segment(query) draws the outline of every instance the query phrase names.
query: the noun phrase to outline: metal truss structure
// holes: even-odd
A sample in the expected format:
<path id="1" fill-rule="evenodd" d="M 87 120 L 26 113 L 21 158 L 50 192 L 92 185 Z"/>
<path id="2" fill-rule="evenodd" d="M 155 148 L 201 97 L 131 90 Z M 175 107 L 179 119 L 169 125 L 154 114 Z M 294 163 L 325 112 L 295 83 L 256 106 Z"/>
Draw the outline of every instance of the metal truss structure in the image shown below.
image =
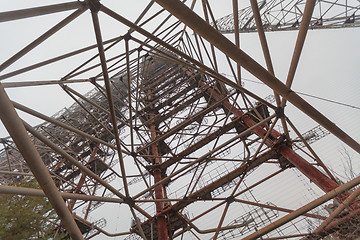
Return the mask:
<path id="1" fill-rule="evenodd" d="M 296 0 L 291 1 L 275 0 L 266 1 L 265 0 L 258 3 L 258 7 L 263 27 L 265 31 L 274 31 L 297 30 L 300 26 L 303 19 L 303 14 L 305 9 L 306 1 L 304 0 L 300 1 Z M 337 28 L 352 27 L 359 27 L 359 22 L 360 16 L 358 11 L 360 6 L 358 1 L 326 1 L 318 0 L 315 4 L 309 27 L 312 29 Z M 251 6 L 237 11 L 237 25 L 235 22 L 234 14 L 230 14 L 221 18 L 216 20 L 215 24 L 219 31 L 223 33 L 233 33 L 235 30 L 234 26 L 238 26 L 238 30 L 241 32 L 255 32 L 257 28 Z"/>
<path id="2" fill-rule="evenodd" d="M 0 13 L 0 20 L 5 24 L 31 17 L 46 17 L 61 13 L 67 15 L 64 19 L 0 65 L 0 117 L 10 136 L 2 139 L 3 147 L 0 151 L 0 193 L 46 196 L 60 217 L 59 227 L 53 232 L 65 230 L 72 239 L 88 239 L 107 236 L 129 239 L 285 239 L 290 238 L 319 239 L 330 234 L 352 239 L 359 236 L 359 189 L 348 191 L 360 183 L 360 176 L 344 184 L 339 183 L 310 145 L 331 133 L 359 154 L 360 145 L 310 104 L 291 89 L 300 54 L 309 28 L 357 26 L 358 6 L 322 1 L 275 1 L 258 3 L 251 0 L 252 9 L 238 11 L 237 1 L 233 1 L 232 10 L 240 15 L 232 15 L 217 21 L 217 29 L 209 24 L 215 21 L 212 8 L 207 0 L 196 2 L 157 0 L 147 2 L 136 20 L 125 18 L 117 10 L 95 0 L 82 2 L 71 2 Z M 72 26 L 73 21 L 86 14 L 90 16 L 96 43 L 34 64 L 7 71 L 9 67 L 66 26 Z M 57 86 L 75 102 L 51 117 L 10 99 L 5 89 L 35 86 Z M 285 83 L 275 77 L 264 31 L 292 29 L 299 27 L 299 32 L 288 77 Z M 16 81 L 10 80 L 32 71 L 44 71 L 54 64 L 66 68 L 66 61 L 88 52 L 88 59 L 82 59 L 78 67 L 71 66 L 58 80 Z M 241 31 L 258 31 L 267 67 L 267 70 L 240 49 L 238 25 Z M 284 112 L 288 101 L 320 125 L 302 134 Z M 241 78 L 243 68 L 274 91 L 274 98 L 263 98 L 243 87 Z M 111 29 L 126 29 L 116 37 L 108 40 L 102 38 L 104 16 L 112 20 Z M 42 189 L 31 189 L 12 186 L 17 180 L 35 177 Z M 32 126 L 18 116 L 17 110 L 45 121 L 40 125 Z M 126 230 L 115 233 L 105 229 L 119 219 L 119 215 L 129 218 L 121 223 Z M 76 84 L 95 87 L 84 95 L 75 88 Z M 234 44 L 221 33 L 235 31 Z M 231 78 L 219 73 L 224 64 L 231 73 Z M 128 206 L 119 213 L 110 210 L 115 206 Z M 282 197 L 282 192 L 291 192 L 289 203 Z M 321 8 L 319 17 L 311 15 L 314 9 Z M 329 9 L 336 10 L 339 14 L 328 17 Z M 281 6 L 280 17 L 272 11 Z"/>

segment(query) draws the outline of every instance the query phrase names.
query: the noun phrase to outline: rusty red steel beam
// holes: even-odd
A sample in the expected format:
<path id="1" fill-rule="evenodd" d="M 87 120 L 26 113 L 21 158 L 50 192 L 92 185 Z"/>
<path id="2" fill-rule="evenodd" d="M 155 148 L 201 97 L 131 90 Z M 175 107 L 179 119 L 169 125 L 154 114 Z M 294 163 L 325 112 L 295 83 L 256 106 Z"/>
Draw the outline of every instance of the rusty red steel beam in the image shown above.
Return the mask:
<path id="1" fill-rule="evenodd" d="M 215 46 L 221 51 L 243 67 L 252 74 L 279 94 L 290 102 L 304 113 L 328 130 L 349 146 L 359 153 L 360 153 L 360 144 L 352 138 L 316 109 L 269 72 L 253 59 L 240 49 L 233 44 L 230 40 L 217 31 L 199 16 L 185 5 L 185 4 L 178 0 L 154 0 L 160 5 L 186 24 L 188 26 Z"/>
<path id="2" fill-rule="evenodd" d="M 325 175 L 316 168 L 311 164 L 304 159 L 293 150 L 289 147 L 284 145 L 279 150 L 280 154 L 282 155 L 293 164 L 305 175 L 325 192 L 329 192 L 340 185 L 333 180 Z M 347 196 L 344 193 L 341 198 L 343 200 L 342 198 Z"/>
<path id="3" fill-rule="evenodd" d="M 157 136 L 157 138 L 152 142 L 158 142 L 163 140 L 167 138 L 186 126 L 190 124 L 218 107 L 222 104 L 222 100 L 226 99 L 235 94 L 235 92 L 231 94 L 230 94 L 225 97 L 224 97 L 215 103 L 199 112 L 194 115 L 190 118 L 182 122 L 176 126 L 172 128 L 167 132 L 161 135 Z M 137 152 L 140 152 L 145 149 L 149 147 L 152 143 L 151 141 L 150 143 L 138 149 Z M 199 95 L 200 97 L 203 95 Z"/>
<path id="4" fill-rule="evenodd" d="M 276 116 L 272 115 L 261 121 L 254 126 L 248 128 L 239 134 L 226 141 L 218 146 L 214 148 L 195 160 L 194 160 L 190 162 L 185 166 L 175 171 L 174 171 L 166 177 L 165 177 L 158 183 L 154 184 L 148 188 L 133 196 L 134 200 L 153 189 L 160 184 L 162 184 L 168 182 L 172 178 L 190 168 L 196 164 L 201 163 L 205 161 L 212 155 L 227 146 L 234 141 L 251 133 L 253 129 L 264 124 Z"/>
<path id="5" fill-rule="evenodd" d="M 219 136 L 227 132 L 231 129 L 235 127 L 236 123 L 237 125 L 241 119 L 241 118 L 238 117 L 229 123 L 221 127 L 217 130 L 213 132 L 194 144 L 190 146 L 178 154 L 174 157 L 162 163 L 161 166 L 162 169 L 165 169 L 183 158 L 188 155 L 199 149 L 218 137 Z"/>
<path id="6" fill-rule="evenodd" d="M 186 199 L 175 204 L 170 207 L 166 208 L 161 212 L 157 213 L 156 217 L 160 215 L 169 214 L 174 211 L 176 212 L 182 209 L 192 203 L 197 201 L 214 190 L 233 180 L 246 171 L 255 168 L 263 163 L 269 159 L 277 157 L 277 153 L 275 149 L 272 149 L 267 152 L 259 156 L 251 162 L 247 164 L 243 164 L 237 168 L 210 184 L 189 195 Z M 146 221 L 141 225 L 151 224 L 151 219 Z M 136 231 L 135 227 L 132 231 Z"/>
<path id="7" fill-rule="evenodd" d="M 322 234 L 320 233 L 324 233 L 323 230 L 341 213 L 342 213 L 345 208 L 348 208 L 351 212 L 351 210 L 356 211 L 356 209 L 351 205 L 356 199 L 360 194 L 360 187 L 358 187 L 355 191 L 351 193 L 349 197 L 342 202 L 321 224 L 313 233 L 316 237 L 316 235 L 321 236 Z M 335 227 L 334 226 L 335 224 L 336 226 L 336 221 L 338 224 L 341 223 L 338 218 L 337 220 L 334 221 L 333 226 L 331 226 L 330 224 L 330 229 Z M 327 229 L 328 231 L 329 229 L 329 228 Z"/>
<path id="8" fill-rule="evenodd" d="M 73 239 L 84 239 L 70 212 L 62 198 L 52 178 L 33 143 L 27 133 L 21 120 L 17 114 L 11 102 L 2 85 L 0 83 L 0 118 L 19 150 L 34 175 L 40 186 L 42 188 L 56 212 L 62 221 L 66 229 L 72 238 Z"/>
<path id="9" fill-rule="evenodd" d="M 169 238 L 166 218 L 164 214 L 161 214 L 164 208 L 164 203 L 162 202 L 157 202 L 155 203 L 157 216 L 156 218 L 158 238 L 160 240 L 168 240 Z M 155 183 L 157 183 L 161 181 L 162 180 L 161 171 L 159 164 L 161 163 L 160 160 L 158 147 L 156 142 L 151 145 L 152 155 L 154 155 L 155 156 L 154 163 L 157 167 L 156 166 L 153 170 L 153 174 Z M 163 189 L 164 189 L 162 184 L 161 184 L 156 187 L 155 188 L 155 199 L 163 199 L 164 197 Z M 151 141 L 155 140 L 157 136 L 154 122 L 150 123 Z M 153 117 L 154 113 L 150 113 L 150 117 Z M 151 101 L 151 97 L 150 94 L 148 97 L 149 97 Z"/>
<path id="10" fill-rule="evenodd" d="M 294 165 L 305 175 L 310 179 L 324 191 L 328 192 L 339 186 L 336 182 L 324 174 L 292 150 L 289 146 L 282 144 L 282 146 L 279 150 L 280 154 L 284 156 L 284 157 Z M 253 126 L 257 123 L 248 116 L 244 116 L 244 114 L 241 110 L 234 107 L 226 100 L 223 101 L 223 106 L 237 116 L 242 117 L 243 122 L 249 127 Z M 276 130 L 272 130 L 269 136 L 270 139 L 267 139 L 266 144 L 271 147 L 278 141 L 281 135 Z M 263 127 L 259 127 L 253 130 L 260 138 L 266 135 L 266 131 Z M 209 89 L 207 90 L 212 92 L 212 96 L 215 100 L 219 101 L 223 97 L 215 91 Z M 346 197 L 345 193 L 342 197 Z"/>

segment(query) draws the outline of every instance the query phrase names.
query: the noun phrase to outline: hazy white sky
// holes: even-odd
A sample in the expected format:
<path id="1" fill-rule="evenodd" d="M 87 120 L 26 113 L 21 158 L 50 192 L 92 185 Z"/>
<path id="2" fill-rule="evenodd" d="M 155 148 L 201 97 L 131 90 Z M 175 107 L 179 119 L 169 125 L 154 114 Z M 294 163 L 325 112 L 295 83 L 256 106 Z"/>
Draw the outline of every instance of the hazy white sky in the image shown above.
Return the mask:
<path id="1" fill-rule="evenodd" d="M 360 36 L 360 28 L 330 30 L 313 30 L 309 31 L 294 82 L 292 90 L 360 107 L 360 71 L 359 64 L 360 48 L 359 44 Z M 80 17 L 3 72 L 0 75 L 79 48 L 94 44 L 95 39 L 88 10 Z M 0 62 L 3 62 L 70 13 L 58 13 L 51 17 L 45 16 L 11 22 L 0 23 L 0 30 L 3 34 L 0 41 Z M 72 105 L 72 100 L 57 86 L 49 87 L 35 87 L 6 89 L 11 99 L 37 110 L 47 115 L 51 115 L 63 108 Z M 304 96 L 304 98 L 312 104 L 355 139 L 360 141 L 360 110 Z M 276 76 L 283 82 L 286 78 L 296 38 L 297 31 L 289 32 L 275 32 L 267 33 L 268 40 Z M 89 53 L 35 70 L 9 79 L 3 82 L 37 80 L 58 80 L 80 63 L 84 59 L 96 53 L 95 50 Z M 334 169 L 342 169 L 342 163 L 338 161 L 341 156 L 341 152 L 344 145 L 333 137 L 328 137 L 317 146 L 324 162 Z M 110 5 L 122 14 L 134 20 L 147 1 L 113 1 L 102 1 L 104 5 Z M 258 38 L 256 33 L 241 34 L 241 48 L 252 57 L 265 66 Z M 294 108 L 289 106 L 285 112 L 302 132 L 306 131 L 317 125 L 310 119 Z M 125 34 L 127 29 L 112 20 L 100 15 L 101 25 L 103 29 L 103 39 Z M 13 0 L 2 4 L 0 11 L 5 11 L 55 3 L 51 1 L 27 1 Z M 225 5 L 223 0 L 211 1 L 216 10 L 214 14 L 218 18 L 231 13 L 231 0 Z M 261 84 L 245 80 L 245 87 L 264 97 L 272 93 L 268 88 Z M 353 158 L 356 171 L 360 173 L 360 155 L 348 150 Z M 81 84 L 73 87 L 84 93 L 92 89 L 91 84 Z M 23 114 L 19 115 L 32 124 L 38 124 L 42 121 Z M 120 221 L 117 226 L 111 226 L 112 231 L 124 230 L 124 224 Z M 8 135 L 4 127 L 0 123 L 0 138 Z M 256 79 L 244 71 L 242 77 L 252 80 Z M 102 234 L 98 239 L 104 239 Z"/>

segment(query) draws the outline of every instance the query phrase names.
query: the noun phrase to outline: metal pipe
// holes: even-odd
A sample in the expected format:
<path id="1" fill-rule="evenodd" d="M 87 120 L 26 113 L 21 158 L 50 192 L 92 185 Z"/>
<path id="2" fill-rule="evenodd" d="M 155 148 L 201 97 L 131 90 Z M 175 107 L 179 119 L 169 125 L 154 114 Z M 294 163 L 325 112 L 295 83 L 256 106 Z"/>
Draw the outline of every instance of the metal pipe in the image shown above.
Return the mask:
<path id="1" fill-rule="evenodd" d="M 94 30 L 97 43 L 100 61 L 106 89 L 107 97 L 109 104 L 110 116 L 111 122 L 113 126 L 114 135 L 117 149 L 120 166 L 120 168 L 126 197 L 130 199 L 130 195 L 126 175 L 124 160 L 122 155 L 121 144 L 118 131 L 114 104 L 111 90 L 111 86 L 106 63 L 106 59 L 103 46 L 101 32 L 98 15 L 98 9 L 101 5 L 96 1 L 91 1 L 93 8 L 91 9 L 91 13 Z M 135 220 L 141 236 L 146 239 L 145 235 L 141 226 L 141 224 L 136 215 L 131 205 L 129 205 L 132 214 Z M 130 88 L 128 94 L 131 95 Z"/>
<path id="2" fill-rule="evenodd" d="M 185 61 L 180 60 L 164 51 L 152 47 L 143 42 L 139 41 L 139 43 L 153 49 L 155 51 L 161 52 L 163 56 L 164 55 L 172 59 L 185 65 L 189 66 L 202 72 L 206 71 L 209 74 L 220 81 L 248 95 L 252 97 L 258 101 L 265 104 L 273 109 L 276 109 L 276 107 L 262 99 L 256 95 L 234 82 L 230 80 L 224 76 L 218 73 L 212 69 L 190 57 L 171 45 L 160 39 L 145 30 L 134 24 L 125 18 L 108 8 L 102 5 L 100 10 L 117 20 L 131 28 L 135 30 L 146 37 L 151 40 L 182 57 L 194 65 L 189 64 Z M 132 38 L 133 40 L 137 40 L 133 37 Z M 198 66 L 197 68 L 193 65 Z"/>
<path id="3" fill-rule="evenodd" d="M 2 80 L 28 71 L 36 69 L 55 62 L 71 57 L 76 55 L 90 50 L 96 47 L 96 45 L 90 45 L 90 46 L 73 51 L 41 62 L 13 71 L 0 76 L 0 80 Z M 122 37 L 117 37 L 108 40 L 103 42 L 103 44 L 107 44 L 115 41 L 119 41 Z"/>
<path id="4" fill-rule="evenodd" d="M 134 199 L 138 198 L 147 192 L 161 184 L 165 183 L 171 179 L 171 178 L 189 168 L 194 165 L 203 161 L 209 156 L 213 154 L 215 152 L 226 146 L 237 139 L 242 137 L 248 134 L 254 130 L 254 129 L 259 127 L 265 124 L 270 120 L 276 116 L 272 115 L 267 118 L 263 120 L 251 127 L 250 127 L 239 134 L 230 139 L 202 156 L 176 171 L 164 178 L 162 180 L 148 188 L 142 191 L 133 197 Z"/>
<path id="5" fill-rule="evenodd" d="M 79 221 L 84 223 L 99 231 L 107 236 L 112 237 L 118 236 L 127 235 L 131 234 L 131 232 L 127 232 L 113 233 L 109 233 L 106 231 L 94 225 L 90 222 L 89 222 L 86 220 L 78 216 L 75 216 L 75 218 L 79 220 Z"/>
<path id="6" fill-rule="evenodd" d="M 0 118 L 19 150 L 38 182 L 40 186 L 44 191 L 50 202 L 63 223 L 66 229 L 69 233 L 72 239 L 83 239 L 82 235 L 71 214 L 60 194 L 46 167 L 34 145 L 27 133 L 24 126 L 16 112 L 2 85 L 0 83 Z"/>
<path id="7" fill-rule="evenodd" d="M 0 194 L 7 194 L 24 195 L 29 196 L 46 197 L 45 192 L 40 189 L 36 189 L 20 187 L 3 185 L 0 185 Z M 125 202 L 121 199 L 117 198 L 113 198 L 98 196 L 87 195 L 81 194 L 68 193 L 64 192 L 60 192 L 62 198 L 67 199 L 72 199 L 88 201 L 110 202 L 115 203 L 123 203 Z"/>
<path id="8" fill-rule="evenodd" d="M 55 13 L 79 8 L 83 6 L 84 6 L 84 4 L 78 1 L 74 1 L 76 2 L 71 2 L 46 6 L 37 7 L 5 12 L 1 12 L 0 15 L 0 22 L 3 22 L 15 20 L 27 18 L 38 16 Z"/>
<path id="9" fill-rule="evenodd" d="M 151 143 L 152 141 L 151 148 L 152 154 L 155 155 L 155 159 L 154 163 L 157 167 L 156 166 L 153 170 L 154 182 L 157 183 L 161 181 L 162 180 L 162 176 L 160 167 L 160 163 L 161 163 L 159 155 L 158 144 L 154 141 L 157 137 L 155 123 L 153 120 L 150 124 Z M 164 203 L 162 202 L 155 202 L 156 208 L 156 212 L 158 216 L 156 217 L 158 237 L 159 240 L 167 240 L 169 239 L 166 219 L 165 215 L 162 214 L 158 215 L 163 211 L 164 207 Z M 159 184 L 155 189 L 155 199 L 163 199 L 164 197 L 164 192 L 163 194 L 164 189 L 162 184 Z M 149 111 L 150 118 L 154 118 L 155 113 L 151 112 L 151 110 Z M 148 99 L 152 101 L 151 94 L 151 93 L 148 93 Z M 150 107 L 153 108 L 153 106 Z"/>
<path id="10" fill-rule="evenodd" d="M 86 133 L 64 123 L 58 120 L 51 117 L 49 117 L 34 110 L 15 102 L 12 102 L 15 108 L 25 112 L 42 119 L 56 125 L 73 132 L 78 134 L 81 136 L 91 140 L 105 145 L 113 149 L 117 148 L 113 145 L 100 139 Z"/>
<path id="11" fill-rule="evenodd" d="M 320 233 L 333 219 L 337 216 L 346 208 L 350 207 L 351 203 L 360 195 L 360 187 L 358 187 L 355 191 L 351 193 L 349 197 L 342 202 L 330 215 L 329 217 L 324 220 L 321 224 L 313 233 L 315 235 Z"/>
<path id="12" fill-rule="evenodd" d="M 360 144 L 343 131 L 311 105 L 294 92 L 244 52 L 238 48 L 229 40 L 219 32 L 217 31 L 184 4 L 177 0 L 154 0 L 160 5 L 166 9 L 200 35 L 205 38 L 225 54 L 244 67 L 248 71 L 275 91 L 289 101 L 295 106 L 311 118 L 317 122 L 344 142 L 360 154 Z"/>
<path id="13" fill-rule="evenodd" d="M 290 88 L 292 84 L 294 77 L 298 64 L 303 47 L 307 33 L 311 19 L 315 4 L 316 4 L 316 0 L 307 0 L 306 3 L 300 26 L 296 43 L 294 50 L 293 55 L 290 66 L 286 82 L 286 86 Z M 286 99 L 282 99 L 281 106 L 284 107 L 286 103 Z"/>
<path id="14" fill-rule="evenodd" d="M 40 132 L 36 131 L 35 129 L 25 122 L 23 122 L 26 128 L 33 136 L 37 138 L 56 152 L 58 153 L 72 164 L 78 167 L 84 173 L 98 182 L 106 188 L 117 196 L 124 200 L 125 196 L 122 194 L 116 189 L 93 172 L 88 168 L 83 165 L 77 160 L 69 154 L 40 133 Z M 134 208 L 146 217 L 150 218 L 152 217 L 139 207 L 135 205 Z"/>
<path id="15" fill-rule="evenodd" d="M 264 204 L 238 199 L 235 198 L 234 201 L 241 203 L 247 204 L 250 205 L 259 206 L 259 207 L 271 209 L 279 211 L 284 212 L 290 213 L 294 211 L 295 210 L 283 208 L 275 206 L 271 206 L 271 205 Z M 321 219 L 322 220 L 326 219 L 326 217 L 319 215 L 307 213 L 306 213 L 302 215 L 308 217 L 309 217 L 317 219 Z"/>
<path id="16" fill-rule="evenodd" d="M 308 204 L 283 217 L 269 225 L 263 228 L 244 238 L 243 240 L 248 240 L 257 239 L 275 229 L 279 227 L 311 210 L 333 198 L 338 195 L 351 188 L 356 186 L 356 185 L 360 184 L 360 176 L 340 186 L 320 197 L 314 200 Z"/>
<path id="17" fill-rule="evenodd" d="M 24 48 L 18 52 L 6 61 L 0 65 L 0 71 L 2 71 L 18 60 L 29 52 L 44 41 L 54 34 L 62 28 L 82 14 L 86 9 L 85 7 L 81 7 L 83 8 L 77 10 L 64 19 L 49 30 L 43 34 Z"/>
<path id="18" fill-rule="evenodd" d="M 233 9 L 234 23 L 234 30 L 235 40 L 235 44 L 239 49 L 240 47 L 240 40 L 239 27 L 238 4 L 238 0 L 232 0 Z M 240 86 L 241 84 L 241 67 L 239 63 L 237 63 L 237 68 L 236 66 L 237 72 L 237 82 Z"/>
<path id="19" fill-rule="evenodd" d="M 0 171 L 0 174 L 16 175 L 30 176 L 34 176 L 33 175 L 32 173 L 20 172 L 3 171 Z"/>
<path id="20" fill-rule="evenodd" d="M 51 85 L 53 85 L 62 84 L 67 83 L 65 84 L 72 83 L 91 82 L 93 80 L 87 79 L 74 79 L 65 81 L 57 80 L 53 80 L 37 81 L 33 81 L 15 82 L 9 82 L 3 83 L 3 87 L 6 88 L 26 87 L 32 86 Z M 96 79 L 96 81 L 103 80 L 101 79 Z"/>
<path id="21" fill-rule="evenodd" d="M 322 161 L 309 144 L 303 137 L 296 127 L 295 126 L 290 120 L 291 119 L 286 118 L 286 120 L 297 135 L 307 148 L 313 155 L 315 159 L 315 160 L 323 169 L 328 175 L 331 179 L 337 182 L 336 178 L 333 175 L 325 165 Z"/>
<path id="22" fill-rule="evenodd" d="M 257 0 L 250 0 L 251 5 L 257 29 L 257 30 L 261 44 L 264 56 L 268 71 L 274 75 L 275 77 L 275 73 L 273 67 L 269 49 L 264 31 L 264 29 L 261 18 Z M 289 132 L 286 122 L 284 118 L 285 117 L 281 117 L 281 121 L 283 128 L 285 134 L 287 139 L 290 139 Z M 280 106 L 281 102 L 279 95 L 274 91 L 274 96 L 278 107 Z"/>

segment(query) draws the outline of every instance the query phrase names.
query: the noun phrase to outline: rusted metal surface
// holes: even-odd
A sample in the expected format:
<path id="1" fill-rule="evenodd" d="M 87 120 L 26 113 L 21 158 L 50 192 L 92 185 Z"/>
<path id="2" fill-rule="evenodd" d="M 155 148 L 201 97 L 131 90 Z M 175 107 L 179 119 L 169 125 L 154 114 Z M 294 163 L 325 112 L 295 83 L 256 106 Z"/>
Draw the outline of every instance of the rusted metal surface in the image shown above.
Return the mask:
<path id="1" fill-rule="evenodd" d="M 62 199 L 60 194 L 45 165 L 42 160 L 33 143 L 29 137 L 24 127 L 4 89 L 0 83 L 0 100 L 1 104 L 0 111 L 0 117 L 2 121 L 14 140 L 26 162 L 39 183 L 39 184 L 46 194 L 50 202 L 59 216 L 70 235 L 74 239 L 83 239 L 82 235 L 65 203 Z"/>
<path id="2" fill-rule="evenodd" d="M 346 191 L 357 183 L 353 181 L 341 186 L 310 144 L 325 136 L 302 135 L 284 112 L 287 100 L 318 122 L 358 152 L 359 144 L 331 122 L 316 109 L 293 92 L 292 83 L 310 20 L 314 1 L 308 1 L 304 12 L 298 15 L 303 19 L 286 85 L 276 77 L 265 33 L 266 24 L 260 20 L 265 2 L 251 1 L 253 12 L 247 22 L 248 26 L 254 19 L 268 70 L 241 50 L 239 34 L 243 29 L 236 29 L 234 43 L 219 32 L 218 26 L 211 27 L 211 22 L 216 22 L 216 10 L 212 1 L 189 2 L 174 0 L 168 1 L 158 0 L 143 4 L 143 10 L 133 23 L 121 10 L 105 6 L 97 0 L 92 0 L 82 3 L 67 3 L 0 14 L 0 22 L 43 15 L 75 9 L 79 9 L 11 57 L 0 66 L 3 71 L 0 80 L 15 77 L 14 81 L 4 83 L 4 87 L 30 89 L 35 86 L 53 85 L 74 101 L 73 105 L 55 114 L 51 117 L 13 100 L 15 108 L 46 122 L 34 127 L 17 118 L 15 123 L 7 124 L 28 132 L 37 156 L 50 173 L 46 179 L 53 181 L 51 189 L 38 190 L 1 186 L 0 192 L 38 196 L 51 195 L 53 189 L 62 203 L 56 203 L 76 213 L 75 222 L 86 239 L 119 236 L 123 236 L 127 239 L 174 239 L 203 238 L 228 239 L 230 235 L 236 239 L 261 237 L 266 239 L 307 236 L 310 227 L 322 236 L 336 231 L 358 217 L 358 202 L 349 206 L 354 212 L 337 214 L 355 198 Z M 66 25 L 77 24 L 73 20 L 87 9 L 93 25 L 91 33 L 94 44 L 35 63 L 21 65 L 21 59 Z M 23 148 L 15 136 L 0 139 L 0 183 L 14 185 L 20 180 L 38 177 L 35 169 L 24 161 L 21 152 Z M 125 204 L 130 220 L 121 223 L 121 230 L 104 231 L 104 221 L 118 217 L 113 214 L 104 214 L 104 220 L 94 220 L 90 217 L 108 209 L 102 204 L 112 202 L 111 207 L 120 211 L 120 204 Z M 270 87 L 275 96 L 263 98 L 242 86 L 241 72 L 243 68 Z M 19 75 L 36 69 L 35 75 L 54 64 L 61 64 L 61 79 L 26 81 Z M 108 28 L 103 28 L 101 14 L 113 21 L 113 35 L 120 29 L 124 35 L 103 41 L 102 35 L 108 35 Z M 329 218 L 324 202 L 331 199 L 343 203 Z M 241 16 L 238 12 L 240 3 L 233 1 L 231 5 L 235 24 L 241 24 Z M 84 95 L 76 83 L 95 88 Z M 80 65 L 64 64 L 71 56 Z M 321 193 L 313 183 L 328 194 L 316 200 Z M 0 106 L 7 106 L 7 102 L 2 99 Z M 66 227 L 70 233 L 73 222 Z M 63 210 L 57 210 L 62 218 Z M 84 59 L 80 54 L 88 55 Z"/>
<path id="3" fill-rule="evenodd" d="M 321 197 L 313 201 L 299 209 L 278 220 L 272 224 L 267 227 L 263 228 L 247 237 L 244 238 L 244 240 L 256 239 L 260 237 L 274 229 L 280 225 L 286 224 L 289 220 L 289 219 L 293 219 L 307 212 L 321 204 L 325 202 L 339 194 L 359 184 L 360 182 L 360 177 L 358 177 L 338 187 L 327 193 Z"/>
<path id="4" fill-rule="evenodd" d="M 360 154 L 360 144 L 352 138 L 317 110 L 289 88 L 260 65 L 220 33 L 214 29 L 202 19 L 179 1 L 154 0 L 174 15 L 183 21 L 187 25 L 210 42 L 219 49 L 226 54 L 267 85 L 302 111 L 307 115 L 320 124 L 344 142 L 350 146 Z"/>

